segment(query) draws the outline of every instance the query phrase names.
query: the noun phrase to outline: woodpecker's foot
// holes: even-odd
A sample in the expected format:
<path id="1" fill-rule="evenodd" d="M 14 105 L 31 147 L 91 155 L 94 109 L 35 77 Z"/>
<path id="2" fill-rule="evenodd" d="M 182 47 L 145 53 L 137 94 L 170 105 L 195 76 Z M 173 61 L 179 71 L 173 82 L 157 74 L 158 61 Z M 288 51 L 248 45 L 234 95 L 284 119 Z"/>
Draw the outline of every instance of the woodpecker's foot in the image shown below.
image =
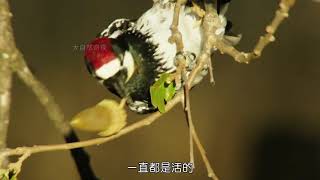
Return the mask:
<path id="1" fill-rule="evenodd" d="M 142 114 L 155 111 L 155 109 L 150 103 L 142 101 L 133 101 L 132 103 L 128 103 L 128 106 L 131 110 L 136 112 Z"/>
<path id="2" fill-rule="evenodd" d="M 195 14 L 201 19 L 203 19 L 203 17 L 204 17 L 206 12 L 204 12 L 206 11 L 199 6 L 199 5 L 192 1 L 192 5 L 193 5 L 191 9 L 191 11 Z"/>
<path id="3" fill-rule="evenodd" d="M 194 53 L 186 51 L 182 51 L 184 52 L 179 52 L 176 54 L 175 63 L 176 69 L 175 78 L 176 90 L 181 89 L 182 84 L 187 80 L 187 73 L 189 73 L 193 70 L 196 65 L 196 56 Z"/>
<path id="4" fill-rule="evenodd" d="M 182 51 L 184 52 L 179 52 L 176 54 L 175 63 L 176 67 L 178 67 L 181 60 L 183 60 L 186 62 L 182 62 L 185 64 L 185 70 L 188 71 L 188 72 L 193 70 L 196 65 L 196 55 L 192 52 L 186 51 Z"/>

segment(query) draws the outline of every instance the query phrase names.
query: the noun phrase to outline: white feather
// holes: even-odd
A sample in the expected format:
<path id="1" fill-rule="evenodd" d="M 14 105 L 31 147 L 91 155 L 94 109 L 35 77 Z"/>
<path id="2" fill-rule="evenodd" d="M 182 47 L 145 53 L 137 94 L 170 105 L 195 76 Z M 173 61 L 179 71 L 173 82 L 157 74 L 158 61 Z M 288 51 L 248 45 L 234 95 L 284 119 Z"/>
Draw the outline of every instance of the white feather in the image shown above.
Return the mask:
<path id="1" fill-rule="evenodd" d="M 172 33 L 170 29 L 173 19 L 174 8 L 174 4 L 161 1 L 159 3 L 155 3 L 154 6 L 139 18 L 136 24 L 137 29 L 144 33 L 151 33 L 151 40 L 154 44 L 158 44 L 157 57 L 161 57 L 165 63 L 164 67 L 174 70 L 175 68 L 174 61 L 176 54 L 176 48 L 175 44 L 168 43 L 168 40 Z M 201 27 L 197 24 L 200 24 L 195 15 L 186 12 L 184 7 L 182 7 L 180 15 L 179 28 L 183 38 L 184 47 L 184 51 L 193 52 L 196 56 L 200 53 L 202 41 L 202 34 Z"/>
<path id="2" fill-rule="evenodd" d="M 127 51 L 126 51 L 124 56 L 123 65 L 127 70 L 127 82 L 130 79 L 134 72 L 134 60 L 131 53 Z"/>
<path id="3" fill-rule="evenodd" d="M 107 79 L 113 76 L 121 69 L 120 61 L 119 59 L 115 59 L 105 64 L 95 71 L 96 75 L 101 78 L 106 80 Z"/>

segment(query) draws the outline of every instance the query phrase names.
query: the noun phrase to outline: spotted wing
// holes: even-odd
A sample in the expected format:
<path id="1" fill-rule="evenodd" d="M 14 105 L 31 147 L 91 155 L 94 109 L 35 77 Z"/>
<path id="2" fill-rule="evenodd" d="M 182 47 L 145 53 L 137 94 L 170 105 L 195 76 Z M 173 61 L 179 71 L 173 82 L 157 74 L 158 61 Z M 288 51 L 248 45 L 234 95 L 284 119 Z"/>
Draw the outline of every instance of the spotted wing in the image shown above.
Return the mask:
<path id="1" fill-rule="evenodd" d="M 118 19 L 114 21 L 113 21 L 107 28 L 97 35 L 100 37 L 107 37 L 112 38 L 114 39 L 123 34 L 127 32 L 128 31 L 132 30 L 135 24 L 135 22 L 129 19 Z"/>

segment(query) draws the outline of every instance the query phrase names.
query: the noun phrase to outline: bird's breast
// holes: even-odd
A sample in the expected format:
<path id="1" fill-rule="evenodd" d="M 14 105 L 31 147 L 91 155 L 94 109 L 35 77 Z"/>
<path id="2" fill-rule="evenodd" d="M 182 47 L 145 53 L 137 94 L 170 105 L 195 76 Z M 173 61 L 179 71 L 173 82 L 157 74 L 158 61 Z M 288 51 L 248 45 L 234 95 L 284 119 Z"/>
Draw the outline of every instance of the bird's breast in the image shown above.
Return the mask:
<path id="1" fill-rule="evenodd" d="M 157 3 L 139 18 L 136 25 L 138 30 L 146 34 L 151 34 L 150 39 L 157 47 L 155 57 L 159 59 L 166 69 L 175 70 L 174 60 L 176 55 L 176 45 L 168 42 L 168 40 L 172 34 L 170 28 L 172 24 L 174 11 L 174 5 L 170 3 L 166 6 L 163 6 Z M 178 28 L 182 35 L 183 42 L 184 46 L 184 51 L 193 52 L 196 56 L 200 53 L 202 41 L 202 33 L 200 25 L 200 22 L 194 14 L 188 11 L 187 7 L 182 7 L 181 12 L 180 10 L 179 24 Z"/>

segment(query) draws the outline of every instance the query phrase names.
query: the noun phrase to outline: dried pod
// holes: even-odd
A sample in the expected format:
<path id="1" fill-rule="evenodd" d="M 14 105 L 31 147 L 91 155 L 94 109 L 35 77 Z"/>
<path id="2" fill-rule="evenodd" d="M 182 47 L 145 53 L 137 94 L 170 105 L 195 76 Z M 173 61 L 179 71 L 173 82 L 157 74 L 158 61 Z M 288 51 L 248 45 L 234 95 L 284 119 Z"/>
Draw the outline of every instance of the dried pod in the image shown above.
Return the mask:
<path id="1" fill-rule="evenodd" d="M 125 110 L 116 101 L 110 100 L 104 100 L 94 106 L 89 108 L 82 111 L 75 116 L 70 123 L 72 127 L 80 130 L 94 132 L 98 132 L 100 136 L 108 136 L 116 133 L 120 131 L 126 124 L 127 114 Z"/>

